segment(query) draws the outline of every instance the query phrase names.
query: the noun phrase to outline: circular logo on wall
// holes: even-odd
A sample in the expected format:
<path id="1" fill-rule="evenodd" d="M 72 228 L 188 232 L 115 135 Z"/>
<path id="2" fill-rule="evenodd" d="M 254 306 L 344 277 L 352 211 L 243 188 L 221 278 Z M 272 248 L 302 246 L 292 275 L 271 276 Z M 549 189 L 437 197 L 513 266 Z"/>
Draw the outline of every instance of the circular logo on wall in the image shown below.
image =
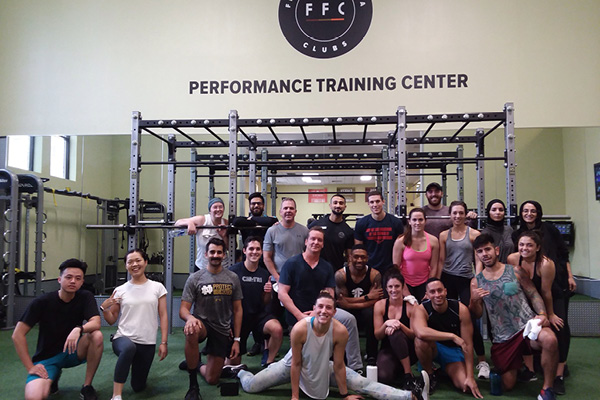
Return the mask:
<path id="1" fill-rule="evenodd" d="M 368 31 L 372 17 L 372 0 L 358 1 L 354 0 L 330 1 L 281 0 L 279 7 L 279 21 L 282 32 L 290 44 L 301 53 L 314 58 L 333 58 L 347 53 L 359 44 Z"/>

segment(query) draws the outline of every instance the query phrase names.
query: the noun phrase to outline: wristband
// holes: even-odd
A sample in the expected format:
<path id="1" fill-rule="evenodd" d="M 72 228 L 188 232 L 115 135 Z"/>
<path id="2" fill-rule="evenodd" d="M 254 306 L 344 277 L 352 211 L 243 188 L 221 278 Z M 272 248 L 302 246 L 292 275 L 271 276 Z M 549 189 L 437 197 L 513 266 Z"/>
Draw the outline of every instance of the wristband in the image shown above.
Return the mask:
<path id="1" fill-rule="evenodd" d="M 105 310 L 103 306 L 101 304 L 99 307 L 102 312 L 106 311 Z"/>
<path id="2" fill-rule="evenodd" d="M 80 337 L 83 336 L 84 332 L 83 330 L 83 326 L 81 325 L 79 325 L 74 328 L 80 328 Z"/>
<path id="3" fill-rule="evenodd" d="M 159 344 L 163 345 L 161 344 L 168 345 L 168 342 L 164 341 L 166 342 L 162 342 Z"/>
<path id="4" fill-rule="evenodd" d="M 241 342 L 241 338 L 239 337 L 234 337 L 233 340 L 237 342 Z"/>
<path id="5" fill-rule="evenodd" d="M 347 391 L 345 394 L 341 394 L 341 392 L 338 396 L 341 398 L 346 398 L 349 394 Z"/>

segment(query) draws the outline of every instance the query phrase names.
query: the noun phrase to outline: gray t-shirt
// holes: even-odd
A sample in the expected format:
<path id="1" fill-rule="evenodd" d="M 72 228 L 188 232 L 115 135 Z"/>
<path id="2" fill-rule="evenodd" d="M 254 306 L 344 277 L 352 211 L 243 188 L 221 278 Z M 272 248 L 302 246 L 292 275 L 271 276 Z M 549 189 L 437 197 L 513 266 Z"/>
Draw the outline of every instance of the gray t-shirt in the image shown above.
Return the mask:
<path id="1" fill-rule="evenodd" d="M 440 232 L 447 230 L 452 226 L 452 222 L 449 218 L 445 219 L 437 219 L 427 219 L 425 226 L 425 231 L 439 239 Z M 449 217 L 449 206 L 442 206 L 442 208 L 438 210 L 431 209 L 427 205 L 423 207 L 426 217 L 436 217 L 440 216 Z"/>
<path id="2" fill-rule="evenodd" d="M 307 227 L 296 222 L 292 228 L 286 228 L 281 224 L 275 225 L 269 228 L 266 233 L 263 245 L 263 251 L 273 251 L 273 258 L 278 274 L 283 266 L 289 258 L 302 252 L 309 231 Z"/>
<path id="3" fill-rule="evenodd" d="M 243 297 L 240 282 L 236 273 L 224 268 L 217 274 L 213 274 L 206 269 L 202 269 L 190 275 L 186 282 L 182 296 L 182 300 L 194 304 L 193 313 L 195 317 L 200 319 L 221 334 L 228 336 L 230 331 L 233 311 L 233 301 L 242 299 Z"/>

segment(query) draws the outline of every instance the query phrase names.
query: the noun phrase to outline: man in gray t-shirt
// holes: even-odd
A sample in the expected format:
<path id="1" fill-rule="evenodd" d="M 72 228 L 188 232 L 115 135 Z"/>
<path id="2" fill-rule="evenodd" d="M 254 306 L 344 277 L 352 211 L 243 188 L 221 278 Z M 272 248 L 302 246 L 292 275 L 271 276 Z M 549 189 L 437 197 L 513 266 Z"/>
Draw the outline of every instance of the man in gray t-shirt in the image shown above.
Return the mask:
<path id="1" fill-rule="evenodd" d="M 207 339 L 207 362 L 198 369 L 208 384 L 214 385 L 218 383 L 226 357 L 233 358 L 238 357 L 240 350 L 240 337 L 242 318 L 242 306 L 241 301 L 243 297 L 240 283 L 237 274 L 224 268 L 221 263 L 225 255 L 225 243 L 220 238 L 212 238 L 207 242 L 205 255 L 209 262 L 207 267 L 192 274 L 185 283 L 179 314 L 184 322 L 186 368 L 190 376 L 190 387 L 185 399 L 199 399 L 199 389 L 197 379 L 197 375 L 199 359 L 199 343 Z M 233 343 L 230 335 L 233 330 Z M 194 312 L 190 312 L 194 304 Z"/>
<path id="2" fill-rule="evenodd" d="M 281 220 L 279 224 L 274 225 L 267 230 L 263 245 L 263 256 L 265 264 L 272 276 L 273 280 L 279 281 L 279 272 L 289 257 L 302 253 L 305 240 L 308 235 L 308 228 L 294 221 L 297 212 L 295 200 L 291 198 L 283 198 L 280 209 Z"/>

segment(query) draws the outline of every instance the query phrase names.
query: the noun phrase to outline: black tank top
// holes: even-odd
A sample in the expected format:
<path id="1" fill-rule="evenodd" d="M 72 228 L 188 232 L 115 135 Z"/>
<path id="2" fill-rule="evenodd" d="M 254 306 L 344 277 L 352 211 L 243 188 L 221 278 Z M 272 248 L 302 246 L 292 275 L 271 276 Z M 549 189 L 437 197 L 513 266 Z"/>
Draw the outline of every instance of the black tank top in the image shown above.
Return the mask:
<path id="1" fill-rule="evenodd" d="M 370 271 L 370 267 L 366 266 L 366 274 L 364 278 L 358 283 L 354 282 L 351 276 L 350 267 L 344 267 L 346 274 L 346 287 L 348 292 L 351 296 L 356 298 L 364 296 L 368 294 L 371 288 Z"/>
<path id="2" fill-rule="evenodd" d="M 539 294 L 542 295 L 542 281 L 541 276 L 538 275 L 537 270 L 537 264 L 538 266 L 537 259 L 534 262 L 533 275 L 532 279 L 531 279 L 535 286 Z M 551 290 L 553 298 L 562 298 L 562 293 L 556 279 L 552 282 Z M 522 267 L 523 256 L 519 256 L 519 267 Z"/>
<path id="3" fill-rule="evenodd" d="M 452 333 L 460 337 L 460 330 L 459 301 L 452 299 L 448 299 L 448 307 L 444 313 L 439 313 L 434 309 L 430 299 L 426 299 L 422 304 L 428 315 L 428 327 L 438 331 Z M 453 341 L 449 340 L 447 341 L 439 342 L 449 347 L 458 347 Z"/>
<path id="4" fill-rule="evenodd" d="M 408 328 L 410 328 L 410 320 L 407 314 L 406 307 L 407 302 L 403 302 L 402 311 L 402 315 L 399 321 Z M 389 297 L 386 301 L 385 310 L 383 318 L 384 322 L 388 320 L 389 318 L 388 314 L 389 306 Z"/>

